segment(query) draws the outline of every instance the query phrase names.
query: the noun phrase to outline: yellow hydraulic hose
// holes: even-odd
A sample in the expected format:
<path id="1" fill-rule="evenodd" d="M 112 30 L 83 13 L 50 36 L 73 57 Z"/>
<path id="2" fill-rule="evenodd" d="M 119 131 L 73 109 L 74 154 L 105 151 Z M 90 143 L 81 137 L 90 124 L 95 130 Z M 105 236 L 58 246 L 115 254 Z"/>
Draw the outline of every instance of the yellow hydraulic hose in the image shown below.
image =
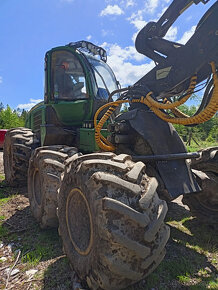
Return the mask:
<path id="1" fill-rule="evenodd" d="M 177 117 L 182 118 L 186 118 L 190 117 L 190 116 L 182 112 L 177 108 L 173 108 L 175 109 L 171 109 L 172 113 Z"/>
<path id="2" fill-rule="evenodd" d="M 101 149 L 105 151 L 114 151 L 115 149 L 114 145 L 107 140 L 101 133 L 101 130 L 104 124 L 111 115 L 119 105 L 126 102 L 127 101 L 121 100 L 119 101 L 108 103 L 99 108 L 95 114 L 94 119 L 95 134 L 95 138 L 96 142 Z M 109 105 L 109 108 L 100 120 L 98 124 L 97 123 L 97 118 L 100 113 L 103 109 L 107 108 Z"/>
<path id="3" fill-rule="evenodd" d="M 190 117 L 184 114 L 183 117 L 175 118 L 168 115 L 164 112 L 159 109 L 154 107 L 150 104 L 151 105 L 148 105 L 147 101 L 144 101 L 145 104 L 149 106 L 151 110 L 159 117 L 163 120 L 171 123 L 176 124 L 188 125 L 204 123 L 205 122 L 212 118 L 217 111 L 218 109 L 218 79 L 214 62 L 211 63 L 214 84 L 213 93 L 209 102 L 205 108 L 206 109 L 202 110 L 199 114 Z M 183 113 L 177 109 L 177 114 L 178 112 L 181 116 Z"/>
<path id="4" fill-rule="evenodd" d="M 156 101 L 151 97 L 152 93 L 153 92 L 149 92 L 146 96 L 146 99 L 149 105 L 149 107 L 151 106 L 156 108 L 163 109 L 172 109 L 177 107 L 185 103 L 190 97 L 193 93 L 194 89 L 196 85 L 197 80 L 197 76 L 193 76 L 191 79 L 190 84 L 188 90 L 188 94 L 183 98 L 182 99 L 172 103 L 168 102 L 164 104 Z"/>
<path id="5" fill-rule="evenodd" d="M 211 64 L 214 84 L 213 93 L 211 98 L 205 109 L 198 114 L 194 116 L 189 116 L 181 112 L 177 107 L 184 103 L 192 94 L 195 87 L 197 78 L 193 76 L 190 83 L 187 96 L 178 101 L 171 103 L 168 101 L 165 103 L 160 103 L 154 100 L 151 96 L 153 92 L 149 92 L 144 98 L 143 95 L 140 99 L 125 100 L 120 100 L 113 102 L 108 103 L 99 108 L 96 113 L 94 117 L 95 136 L 96 142 L 101 149 L 105 151 L 115 151 L 115 146 L 111 143 L 101 134 L 101 130 L 104 124 L 120 104 L 127 103 L 141 103 L 146 105 L 160 118 L 165 121 L 176 124 L 188 125 L 195 124 L 199 124 L 211 119 L 218 109 L 218 77 L 216 71 L 215 63 L 213 61 Z M 109 106 L 109 108 L 103 116 L 97 124 L 97 118 L 101 111 Z M 178 117 L 172 117 L 165 113 L 162 109 L 170 109 Z"/>

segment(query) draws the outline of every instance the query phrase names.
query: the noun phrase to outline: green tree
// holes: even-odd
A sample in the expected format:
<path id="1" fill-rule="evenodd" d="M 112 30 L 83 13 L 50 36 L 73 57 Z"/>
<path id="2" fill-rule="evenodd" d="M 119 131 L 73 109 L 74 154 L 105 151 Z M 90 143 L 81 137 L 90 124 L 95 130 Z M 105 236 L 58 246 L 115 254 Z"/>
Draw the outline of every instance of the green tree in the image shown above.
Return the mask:
<path id="1" fill-rule="evenodd" d="M 4 108 L 4 106 L 2 102 L 0 104 L 0 110 L 1 112 Z"/>
<path id="2" fill-rule="evenodd" d="M 6 109 L 2 109 L 0 112 L 0 127 L 3 128 L 8 129 L 16 127 L 23 127 L 25 123 L 23 119 L 23 118 L 20 117 L 16 111 L 12 111 L 12 109 L 7 105 Z"/>
<path id="3" fill-rule="evenodd" d="M 218 115 L 216 115 L 211 119 L 212 125 L 208 134 L 207 140 L 209 138 L 215 141 L 216 142 L 218 142 Z"/>
<path id="4" fill-rule="evenodd" d="M 27 111 L 23 109 L 21 115 L 20 116 L 24 123 L 25 123 L 25 122 L 27 115 Z"/>
<path id="5" fill-rule="evenodd" d="M 215 115 L 215 116 L 206 122 L 199 124 L 196 126 L 192 126 L 174 125 L 175 128 L 179 134 L 186 143 L 190 143 L 189 141 L 190 139 L 195 140 L 197 144 L 203 142 L 210 142 L 210 143 L 218 141 L 218 115 Z M 190 116 L 191 116 L 196 112 L 197 108 L 194 106 L 190 107 L 186 105 L 183 105 L 178 108 L 182 111 L 182 112 Z"/>

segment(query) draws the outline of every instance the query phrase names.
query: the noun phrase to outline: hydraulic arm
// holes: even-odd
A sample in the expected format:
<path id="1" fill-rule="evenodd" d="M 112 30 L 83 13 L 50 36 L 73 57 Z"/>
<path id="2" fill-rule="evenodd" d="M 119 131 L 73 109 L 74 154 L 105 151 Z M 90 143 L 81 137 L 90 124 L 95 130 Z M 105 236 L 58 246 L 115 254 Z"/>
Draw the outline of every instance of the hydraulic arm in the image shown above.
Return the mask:
<path id="1" fill-rule="evenodd" d="M 190 0 L 174 0 L 165 12 L 157 22 L 149 22 L 138 34 L 136 39 L 135 46 L 138 52 L 145 55 L 153 60 L 157 63 L 162 63 L 166 59 L 157 52 L 159 52 L 163 55 L 168 56 L 172 51 L 181 46 L 180 44 L 163 39 L 169 29 L 180 15 L 188 8 L 194 3 L 197 4 L 202 1 L 205 5 L 209 0 L 205 1 L 197 0 L 192 1 Z"/>
<path id="2" fill-rule="evenodd" d="M 149 57 L 155 61 L 156 66 L 133 86 L 126 89 L 119 100 L 107 104 L 98 110 L 95 117 L 96 136 L 96 140 L 99 146 L 104 150 L 114 150 L 115 147 L 101 135 L 100 131 L 104 123 L 110 116 L 118 105 L 127 102 L 134 108 L 136 103 L 140 103 L 146 105 L 148 109 L 152 110 L 158 117 L 167 122 L 186 125 L 193 125 L 202 123 L 208 120 L 215 114 L 218 109 L 218 79 L 217 75 L 218 55 L 218 23 L 217 19 L 218 11 L 218 1 L 207 11 L 198 24 L 195 33 L 188 42 L 184 45 L 163 39 L 169 29 L 178 17 L 193 3 L 197 4 L 200 2 L 207 3 L 207 1 L 174 0 L 169 7 L 157 22 L 150 22 L 140 31 L 136 39 L 136 49 L 141 53 Z M 185 103 L 192 94 L 199 90 L 199 86 L 202 85 L 204 81 L 205 92 L 200 107 L 194 116 L 190 117 L 182 113 L 178 108 L 181 104 Z M 108 110 L 97 125 L 97 117 L 104 107 L 109 107 Z M 171 101 L 173 96 L 174 102 Z M 109 97 L 109 100 L 113 99 Z"/>
<path id="3" fill-rule="evenodd" d="M 188 42 L 184 45 L 163 39 L 167 32 L 174 22 L 183 11 L 193 3 L 193 1 L 178 0 L 174 0 L 158 22 L 150 22 L 138 33 L 135 44 L 137 51 L 154 60 L 157 66 L 136 83 L 136 85 L 146 85 L 155 95 L 157 97 L 164 94 L 174 96 L 187 90 L 191 77 L 196 74 L 197 76 L 197 84 L 206 79 L 211 73 L 210 62 L 214 61 L 217 64 L 218 54 L 217 50 L 218 44 L 218 23 L 217 19 L 218 11 L 218 4 L 217 2 L 207 11 L 198 24 L 195 33 Z M 200 1 L 195 1 L 196 5 Z M 204 3 L 209 1 L 202 1 Z"/>
<path id="4" fill-rule="evenodd" d="M 178 124 L 189 125 L 193 125 L 204 122 L 211 118 L 216 112 L 218 108 L 217 75 L 218 57 L 218 23 L 217 19 L 218 11 L 218 2 L 212 5 L 199 22 L 193 35 L 185 45 L 178 43 L 169 41 L 163 38 L 176 19 L 193 3 L 197 4 L 200 2 L 206 3 L 209 1 L 198 1 L 174 0 L 166 11 L 157 22 L 150 22 L 140 31 L 136 39 L 136 49 L 141 53 L 154 60 L 156 64 L 155 68 L 139 80 L 130 90 L 133 95 L 145 96 L 144 103 L 159 117 L 165 121 Z M 190 118 L 179 111 L 177 107 L 185 102 L 194 93 L 206 87 L 202 102 L 196 114 Z M 163 111 L 171 109 L 170 113 Z M 172 96 L 176 102 L 172 103 Z"/>

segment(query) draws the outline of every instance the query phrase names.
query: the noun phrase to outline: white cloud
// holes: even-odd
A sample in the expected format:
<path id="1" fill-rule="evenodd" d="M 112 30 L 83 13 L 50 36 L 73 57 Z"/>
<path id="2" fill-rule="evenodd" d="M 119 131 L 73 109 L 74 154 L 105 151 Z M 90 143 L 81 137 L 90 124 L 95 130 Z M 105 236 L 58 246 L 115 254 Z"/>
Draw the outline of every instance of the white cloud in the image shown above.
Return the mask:
<path id="1" fill-rule="evenodd" d="M 136 65 L 129 61 L 134 60 L 139 61 L 144 59 L 146 58 L 142 55 L 136 52 L 135 48 L 132 46 L 127 47 L 123 48 L 116 44 L 111 44 L 105 43 L 101 46 L 105 47 L 108 53 L 108 64 L 110 65 L 114 72 L 117 78 L 120 82 L 122 86 L 125 86 L 132 85 L 137 81 L 144 75 L 154 67 L 154 66 L 153 62 L 142 64 Z"/>
<path id="2" fill-rule="evenodd" d="M 132 37 L 132 40 L 135 45 L 135 42 L 138 32 L 135 32 Z"/>
<path id="3" fill-rule="evenodd" d="M 135 13 L 134 13 L 128 18 L 126 19 L 132 24 L 139 30 L 140 30 L 145 26 L 147 22 L 143 20 L 143 15 L 142 17 L 143 11 L 144 10 L 139 10 Z"/>
<path id="4" fill-rule="evenodd" d="M 131 7 L 135 5 L 136 5 L 136 1 L 134 0 L 105 0 L 106 3 L 110 3 L 119 2 L 120 6 L 124 7 L 126 8 Z"/>
<path id="5" fill-rule="evenodd" d="M 107 7 L 100 12 L 100 16 L 113 15 L 120 15 L 124 13 L 124 11 L 117 5 L 108 5 Z"/>
<path id="6" fill-rule="evenodd" d="M 176 26 L 174 27 L 170 27 L 170 28 L 167 33 L 165 37 L 164 38 L 170 41 L 175 41 L 177 37 L 177 34 L 178 30 Z"/>
<path id="7" fill-rule="evenodd" d="M 172 0 L 161 0 L 163 1 L 157 0 L 145 0 L 142 9 L 139 10 L 131 14 L 133 15 L 126 19 L 138 29 L 138 30 L 143 28 L 147 23 L 152 21 L 157 22 L 162 15 L 166 10 L 168 7 L 169 6 L 164 6 L 167 1 L 167 3 Z M 156 12 L 155 15 L 156 19 L 155 17 L 150 15 L 153 14 L 158 7 L 158 15 Z"/>
<path id="8" fill-rule="evenodd" d="M 3 79 L 0 75 L 0 83 L 4 82 L 3 81 Z"/>
<path id="9" fill-rule="evenodd" d="M 147 22 L 143 20 L 137 19 L 133 20 L 132 19 L 131 23 L 134 24 L 135 27 L 139 30 L 140 30 L 145 26 Z"/>
<path id="10" fill-rule="evenodd" d="M 20 109 L 30 110 L 33 106 L 42 101 L 44 100 L 40 99 L 30 99 L 30 102 L 25 104 L 20 104 L 16 107 Z"/>
<path id="11" fill-rule="evenodd" d="M 135 1 L 133 0 L 129 0 L 125 1 L 126 3 L 125 4 L 127 8 L 135 5 Z"/>
<path id="12" fill-rule="evenodd" d="M 147 2 L 146 0 L 146 5 L 147 13 L 153 13 L 158 6 L 159 2 L 159 0 L 148 0 Z"/>
<path id="13" fill-rule="evenodd" d="M 108 59 L 108 64 L 110 65 L 118 79 L 123 87 L 130 85 L 132 85 L 135 83 L 143 76 L 154 67 L 153 63 L 137 65 L 133 65 L 132 63 L 123 61 L 118 57 L 114 55 L 115 56 L 109 56 Z"/>
<path id="14" fill-rule="evenodd" d="M 185 32 L 180 40 L 177 41 L 182 44 L 186 44 L 186 43 L 191 37 L 194 33 L 196 28 L 196 26 L 192 26 L 190 30 Z"/>
<path id="15" fill-rule="evenodd" d="M 124 60 L 133 60 L 140 61 L 145 58 L 143 56 L 137 52 L 134 46 L 130 46 L 123 48 L 122 48 L 117 44 L 107 44 L 107 49 L 109 49 L 110 56 L 111 55 L 115 55 Z"/>
<path id="16" fill-rule="evenodd" d="M 88 35 L 86 38 L 87 40 L 91 40 L 92 36 L 93 35 Z"/>
<path id="17" fill-rule="evenodd" d="M 137 30 L 133 35 L 132 38 L 133 43 L 135 43 L 135 40 L 138 33 L 147 23 L 143 18 L 143 16 L 142 16 L 144 11 L 143 10 L 139 10 L 135 13 L 134 13 L 128 18 L 127 19 L 130 23 L 134 25 Z"/>

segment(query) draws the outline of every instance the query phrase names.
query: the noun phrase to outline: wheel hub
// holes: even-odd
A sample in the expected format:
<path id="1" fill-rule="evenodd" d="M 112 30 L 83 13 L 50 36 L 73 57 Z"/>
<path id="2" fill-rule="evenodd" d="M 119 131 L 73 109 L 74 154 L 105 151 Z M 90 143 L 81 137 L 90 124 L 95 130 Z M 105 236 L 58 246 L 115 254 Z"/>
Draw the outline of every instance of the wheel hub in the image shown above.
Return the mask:
<path id="1" fill-rule="evenodd" d="M 91 213 L 88 202 L 85 196 L 81 190 L 77 188 L 73 188 L 70 192 L 67 199 L 66 208 L 66 220 L 68 232 L 71 242 L 76 250 L 80 255 L 88 255 L 91 249 L 93 241 L 93 227 Z"/>

